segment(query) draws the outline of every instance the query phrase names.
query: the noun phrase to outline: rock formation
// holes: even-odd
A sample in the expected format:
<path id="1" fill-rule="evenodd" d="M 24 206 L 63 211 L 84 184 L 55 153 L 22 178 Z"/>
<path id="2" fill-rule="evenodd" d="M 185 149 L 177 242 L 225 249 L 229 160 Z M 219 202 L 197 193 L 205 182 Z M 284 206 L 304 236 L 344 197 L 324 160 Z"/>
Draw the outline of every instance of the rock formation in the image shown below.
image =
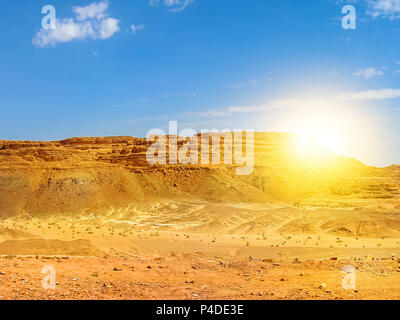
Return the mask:
<path id="1" fill-rule="evenodd" d="M 183 199 L 198 199 L 219 202 L 266 202 L 283 201 L 293 204 L 311 201 L 315 203 L 322 199 L 334 198 L 337 204 L 337 199 L 358 199 L 362 201 L 372 198 L 389 200 L 399 197 L 399 167 L 379 169 L 366 166 L 355 160 L 333 155 L 321 149 L 322 157 L 317 161 L 304 157 L 294 146 L 296 137 L 289 134 L 255 133 L 255 165 L 254 174 L 247 176 L 236 176 L 233 165 L 149 165 L 146 159 L 146 152 L 152 142 L 146 139 L 127 137 L 89 138 L 74 138 L 60 141 L 44 142 L 22 141 L 0 141 L 0 218 L 18 215 L 37 216 L 57 214 L 73 215 L 82 214 L 100 214 L 115 210 L 130 210 L 134 207 L 147 207 L 155 199 L 169 198 Z M 224 143 L 220 147 L 223 153 Z"/>

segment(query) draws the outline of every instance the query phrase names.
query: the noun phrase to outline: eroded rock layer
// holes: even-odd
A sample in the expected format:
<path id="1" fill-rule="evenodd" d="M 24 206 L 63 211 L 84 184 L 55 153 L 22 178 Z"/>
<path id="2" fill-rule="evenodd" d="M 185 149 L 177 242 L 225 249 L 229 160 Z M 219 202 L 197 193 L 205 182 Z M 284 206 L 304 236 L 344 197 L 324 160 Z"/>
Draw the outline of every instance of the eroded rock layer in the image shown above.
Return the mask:
<path id="1" fill-rule="evenodd" d="M 324 150 L 318 150 L 317 155 L 302 154 L 296 145 L 296 136 L 288 134 L 256 133 L 254 150 L 255 160 L 254 172 L 247 176 L 237 176 L 235 170 L 237 165 L 222 164 L 214 165 L 211 157 L 209 165 L 194 164 L 186 165 L 150 165 L 146 159 L 146 152 L 153 142 L 148 140 L 130 137 L 86 138 L 74 138 L 55 142 L 0 141 L 0 216 L 5 217 L 21 214 L 33 216 L 57 214 L 100 214 L 115 210 L 133 210 L 133 208 L 150 206 L 155 199 L 170 198 L 180 199 L 184 198 L 206 200 L 216 202 L 286 202 L 294 204 L 312 204 L 329 205 L 330 201 L 343 204 L 350 200 L 365 201 L 369 199 L 395 202 L 399 196 L 399 168 L 395 166 L 382 169 L 368 167 L 353 159 L 335 156 Z M 222 144 L 214 146 L 223 154 L 225 145 L 221 139 Z M 179 143 L 180 148 L 184 142 Z"/>

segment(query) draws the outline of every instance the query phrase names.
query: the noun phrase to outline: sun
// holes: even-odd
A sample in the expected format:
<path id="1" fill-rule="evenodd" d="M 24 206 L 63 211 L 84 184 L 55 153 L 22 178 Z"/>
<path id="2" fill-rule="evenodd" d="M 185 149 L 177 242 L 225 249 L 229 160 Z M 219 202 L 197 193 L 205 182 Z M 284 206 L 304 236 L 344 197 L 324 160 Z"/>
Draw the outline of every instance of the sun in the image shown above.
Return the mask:
<path id="1" fill-rule="evenodd" d="M 340 127 L 332 121 L 322 121 L 322 119 L 304 119 L 298 126 L 298 128 L 294 131 L 299 135 L 297 143 L 299 148 L 306 152 L 315 152 L 320 149 L 324 149 L 328 150 L 333 153 L 338 154 L 342 154 L 344 147 L 344 140 L 342 135 L 342 131 Z"/>
<path id="2" fill-rule="evenodd" d="M 309 98 L 290 100 L 286 102 L 286 107 L 277 108 L 277 111 L 271 111 L 270 120 L 267 120 L 269 129 L 274 132 L 281 132 L 294 134 L 294 145 L 296 153 L 307 159 L 312 158 L 314 162 L 320 160 L 325 161 L 329 155 L 333 155 L 355 159 L 364 163 L 371 164 L 375 162 L 378 155 L 371 146 L 374 142 L 376 146 L 378 142 L 377 137 L 383 135 L 387 131 L 371 112 L 366 105 L 360 102 L 344 102 L 336 99 L 333 95 L 332 97 Z"/>
<path id="3" fill-rule="evenodd" d="M 331 106 L 327 108 L 318 107 L 318 105 L 309 105 L 308 108 L 304 107 L 301 111 L 297 110 L 292 110 L 283 117 L 280 122 L 280 126 L 289 132 L 298 135 L 296 145 L 302 153 L 315 153 L 316 151 L 327 153 L 327 151 L 339 155 L 343 155 L 347 152 L 349 139 L 348 138 L 349 132 L 353 131 L 356 126 L 356 121 L 350 117 L 348 112 L 337 107 Z"/>

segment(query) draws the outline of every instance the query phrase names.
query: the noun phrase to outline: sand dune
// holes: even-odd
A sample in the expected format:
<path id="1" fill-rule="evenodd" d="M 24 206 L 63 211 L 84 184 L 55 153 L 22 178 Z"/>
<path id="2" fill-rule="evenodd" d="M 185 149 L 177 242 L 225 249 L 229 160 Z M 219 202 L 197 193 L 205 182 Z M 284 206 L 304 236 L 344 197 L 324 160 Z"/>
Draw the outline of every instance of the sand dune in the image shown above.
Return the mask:
<path id="1" fill-rule="evenodd" d="M 60 256 L 101 256 L 105 254 L 91 244 L 90 241 L 86 240 L 64 241 L 56 240 L 29 239 L 31 240 L 10 240 L 0 243 L 0 255 L 37 255 Z"/>
<path id="2" fill-rule="evenodd" d="M 0 239 L 11 240 L 33 239 L 37 239 L 38 237 L 28 232 L 19 230 L 4 228 L 0 228 Z"/>

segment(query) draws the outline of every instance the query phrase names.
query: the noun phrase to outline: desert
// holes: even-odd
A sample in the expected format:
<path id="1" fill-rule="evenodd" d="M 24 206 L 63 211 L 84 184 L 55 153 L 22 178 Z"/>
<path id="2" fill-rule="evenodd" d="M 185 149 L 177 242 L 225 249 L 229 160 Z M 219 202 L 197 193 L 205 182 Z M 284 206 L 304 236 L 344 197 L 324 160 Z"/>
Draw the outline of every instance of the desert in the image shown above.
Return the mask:
<path id="1" fill-rule="evenodd" d="M 273 133 L 255 133 L 255 169 L 250 176 L 236 176 L 234 165 L 149 165 L 146 160 L 146 151 L 152 141 L 130 137 L 78 138 L 49 142 L 19 141 L 0 141 L 0 278 L 2 299 L 76 299 L 161 300 L 254 299 L 266 300 L 363 299 L 400 299 L 400 208 L 399 167 L 378 168 L 367 166 L 356 160 L 335 155 L 322 147 L 305 154 L 298 148 L 298 138 L 295 134 Z M 43 269 L 46 265 L 55 269 L 55 288 L 45 290 Z M 349 267 L 354 269 L 355 287 L 345 287 Z"/>

